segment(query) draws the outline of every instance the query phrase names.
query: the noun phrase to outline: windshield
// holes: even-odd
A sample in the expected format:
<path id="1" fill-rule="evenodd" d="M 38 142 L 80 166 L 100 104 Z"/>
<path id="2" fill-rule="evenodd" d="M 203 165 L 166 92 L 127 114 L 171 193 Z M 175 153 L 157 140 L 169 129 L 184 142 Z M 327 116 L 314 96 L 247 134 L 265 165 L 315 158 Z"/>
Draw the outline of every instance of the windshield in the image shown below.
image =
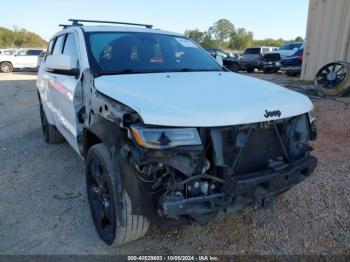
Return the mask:
<path id="1" fill-rule="evenodd" d="M 204 50 L 186 38 L 175 36 L 151 33 L 107 32 L 93 32 L 87 34 L 88 43 L 87 47 L 89 54 L 89 60 L 92 70 L 97 74 L 122 74 L 143 73 L 166 72 L 208 71 L 221 71 L 223 70 L 217 62 Z"/>
<path id="2" fill-rule="evenodd" d="M 259 48 L 247 48 L 246 50 L 245 48 L 244 54 L 260 54 L 261 49 Z"/>
<path id="3" fill-rule="evenodd" d="M 302 43 L 288 43 L 290 44 L 286 44 L 279 48 L 279 50 L 292 50 L 296 48 L 300 48 L 302 45 Z"/>

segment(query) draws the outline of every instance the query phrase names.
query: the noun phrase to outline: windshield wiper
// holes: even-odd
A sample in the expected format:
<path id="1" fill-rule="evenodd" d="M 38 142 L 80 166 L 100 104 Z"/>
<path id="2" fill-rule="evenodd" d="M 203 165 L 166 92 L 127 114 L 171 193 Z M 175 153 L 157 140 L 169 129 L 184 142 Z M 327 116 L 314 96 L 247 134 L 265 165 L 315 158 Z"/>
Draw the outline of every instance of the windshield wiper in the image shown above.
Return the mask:
<path id="1" fill-rule="evenodd" d="M 131 69 L 123 69 L 125 70 L 118 71 L 102 72 L 96 72 L 95 71 L 94 76 L 97 77 L 105 75 L 114 75 L 131 74 L 139 74 L 144 73 L 146 72 L 136 71 L 135 71 Z"/>
<path id="2" fill-rule="evenodd" d="M 172 70 L 156 71 L 158 70 L 142 71 L 137 71 L 130 69 L 125 69 L 120 71 L 94 72 L 94 76 L 97 77 L 107 75 L 115 75 L 132 74 L 136 74 L 155 73 L 160 73 L 179 72 L 211 72 L 216 71 L 220 72 L 225 70 L 224 69 L 220 70 L 221 69 L 198 69 L 186 68 L 182 68 L 180 69 Z"/>
<path id="3" fill-rule="evenodd" d="M 189 72 L 193 71 L 193 69 L 187 68 L 183 68 L 178 71 L 185 72 Z"/>
<path id="4" fill-rule="evenodd" d="M 223 70 L 215 69 L 198 69 L 186 68 L 182 68 L 177 71 L 184 72 L 212 72 L 217 71 L 221 71 Z"/>

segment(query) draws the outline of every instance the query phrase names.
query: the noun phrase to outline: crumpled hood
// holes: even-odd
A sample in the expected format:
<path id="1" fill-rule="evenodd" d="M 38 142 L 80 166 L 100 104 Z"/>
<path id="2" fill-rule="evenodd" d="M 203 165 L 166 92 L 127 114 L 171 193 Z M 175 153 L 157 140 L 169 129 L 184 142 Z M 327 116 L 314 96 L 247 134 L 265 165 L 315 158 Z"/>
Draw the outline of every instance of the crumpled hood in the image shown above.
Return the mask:
<path id="1" fill-rule="evenodd" d="M 279 114 L 266 118 L 266 111 L 280 111 L 280 118 L 285 118 L 305 113 L 314 109 L 311 101 L 305 96 L 266 81 L 229 72 L 181 72 L 179 73 L 166 73 L 119 75 L 102 76 L 95 79 L 95 86 L 98 91 L 130 107 L 140 114 L 145 124 L 166 126 L 199 127 L 225 126 L 260 122 L 277 119 Z"/>

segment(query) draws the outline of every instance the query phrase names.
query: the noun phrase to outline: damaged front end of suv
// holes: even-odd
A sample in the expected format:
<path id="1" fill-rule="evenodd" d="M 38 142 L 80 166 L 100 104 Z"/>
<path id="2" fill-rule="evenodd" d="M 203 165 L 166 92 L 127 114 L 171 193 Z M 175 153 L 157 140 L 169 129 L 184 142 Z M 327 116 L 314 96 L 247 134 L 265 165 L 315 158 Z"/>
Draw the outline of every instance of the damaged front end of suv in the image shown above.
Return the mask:
<path id="1" fill-rule="evenodd" d="M 134 211 L 148 217 L 151 222 L 158 224 L 168 223 L 173 224 L 184 223 L 190 218 L 204 224 L 215 218 L 222 213 L 236 212 L 245 207 L 259 202 L 263 205 L 267 205 L 275 195 L 285 191 L 308 177 L 315 168 L 318 160 L 309 154 L 312 150 L 308 141 L 316 138 L 313 115 L 305 114 L 285 119 L 233 126 L 216 127 L 182 128 L 151 126 L 143 124 L 139 117 L 134 112 L 134 117 L 128 117 L 133 121 L 126 121 L 122 124 L 125 131 L 124 142 L 121 148 L 123 174 L 125 172 L 126 185 L 133 203 Z"/>
<path id="2" fill-rule="evenodd" d="M 150 25 L 140 25 L 144 28 L 105 26 L 83 26 L 80 20 L 72 20 L 72 24 L 56 34 L 50 42 L 48 54 L 39 69 L 37 83 L 39 98 L 41 123 L 45 141 L 51 145 L 66 140 L 84 161 L 87 196 L 92 218 L 100 238 L 108 245 L 121 245 L 137 239 L 145 235 L 151 223 L 158 225 L 182 225 L 194 220 L 204 225 L 224 213 L 236 212 L 247 206 L 259 203 L 263 206 L 271 204 L 274 196 L 289 189 L 309 176 L 316 166 L 318 160 L 309 153 L 313 150 L 308 141 L 316 139 L 314 108 L 310 99 L 303 95 L 265 81 L 229 72 L 196 43 L 181 35 L 165 31 L 151 29 Z M 88 20 L 84 22 L 102 22 Z"/>

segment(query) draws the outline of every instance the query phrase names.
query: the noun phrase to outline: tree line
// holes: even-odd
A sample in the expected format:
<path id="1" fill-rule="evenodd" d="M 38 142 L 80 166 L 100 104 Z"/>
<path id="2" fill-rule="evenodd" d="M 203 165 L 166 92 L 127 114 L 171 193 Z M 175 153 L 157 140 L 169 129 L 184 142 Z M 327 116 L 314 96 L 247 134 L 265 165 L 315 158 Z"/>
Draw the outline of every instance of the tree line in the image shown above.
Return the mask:
<path id="1" fill-rule="evenodd" d="M 239 51 L 249 47 L 256 46 L 273 46 L 278 47 L 282 45 L 287 42 L 296 41 L 303 41 L 303 37 L 298 37 L 295 39 L 287 40 L 281 39 L 272 39 L 270 38 L 262 40 L 255 40 L 253 32 L 248 31 L 244 28 L 235 28 L 233 23 L 226 19 L 220 19 L 215 23 L 206 31 L 203 32 L 197 29 L 189 30 L 185 30 L 185 35 L 193 40 L 205 48 L 218 48 L 226 50 L 235 50 Z"/>
<path id="2" fill-rule="evenodd" d="M 0 47 L 2 48 L 23 47 L 45 47 L 47 46 L 47 42 L 38 35 L 34 33 L 28 31 L 24 29 L 20 29 L 16 28 L 16 27 L 12 30 L 6 28 L 0 27 Z"/>

